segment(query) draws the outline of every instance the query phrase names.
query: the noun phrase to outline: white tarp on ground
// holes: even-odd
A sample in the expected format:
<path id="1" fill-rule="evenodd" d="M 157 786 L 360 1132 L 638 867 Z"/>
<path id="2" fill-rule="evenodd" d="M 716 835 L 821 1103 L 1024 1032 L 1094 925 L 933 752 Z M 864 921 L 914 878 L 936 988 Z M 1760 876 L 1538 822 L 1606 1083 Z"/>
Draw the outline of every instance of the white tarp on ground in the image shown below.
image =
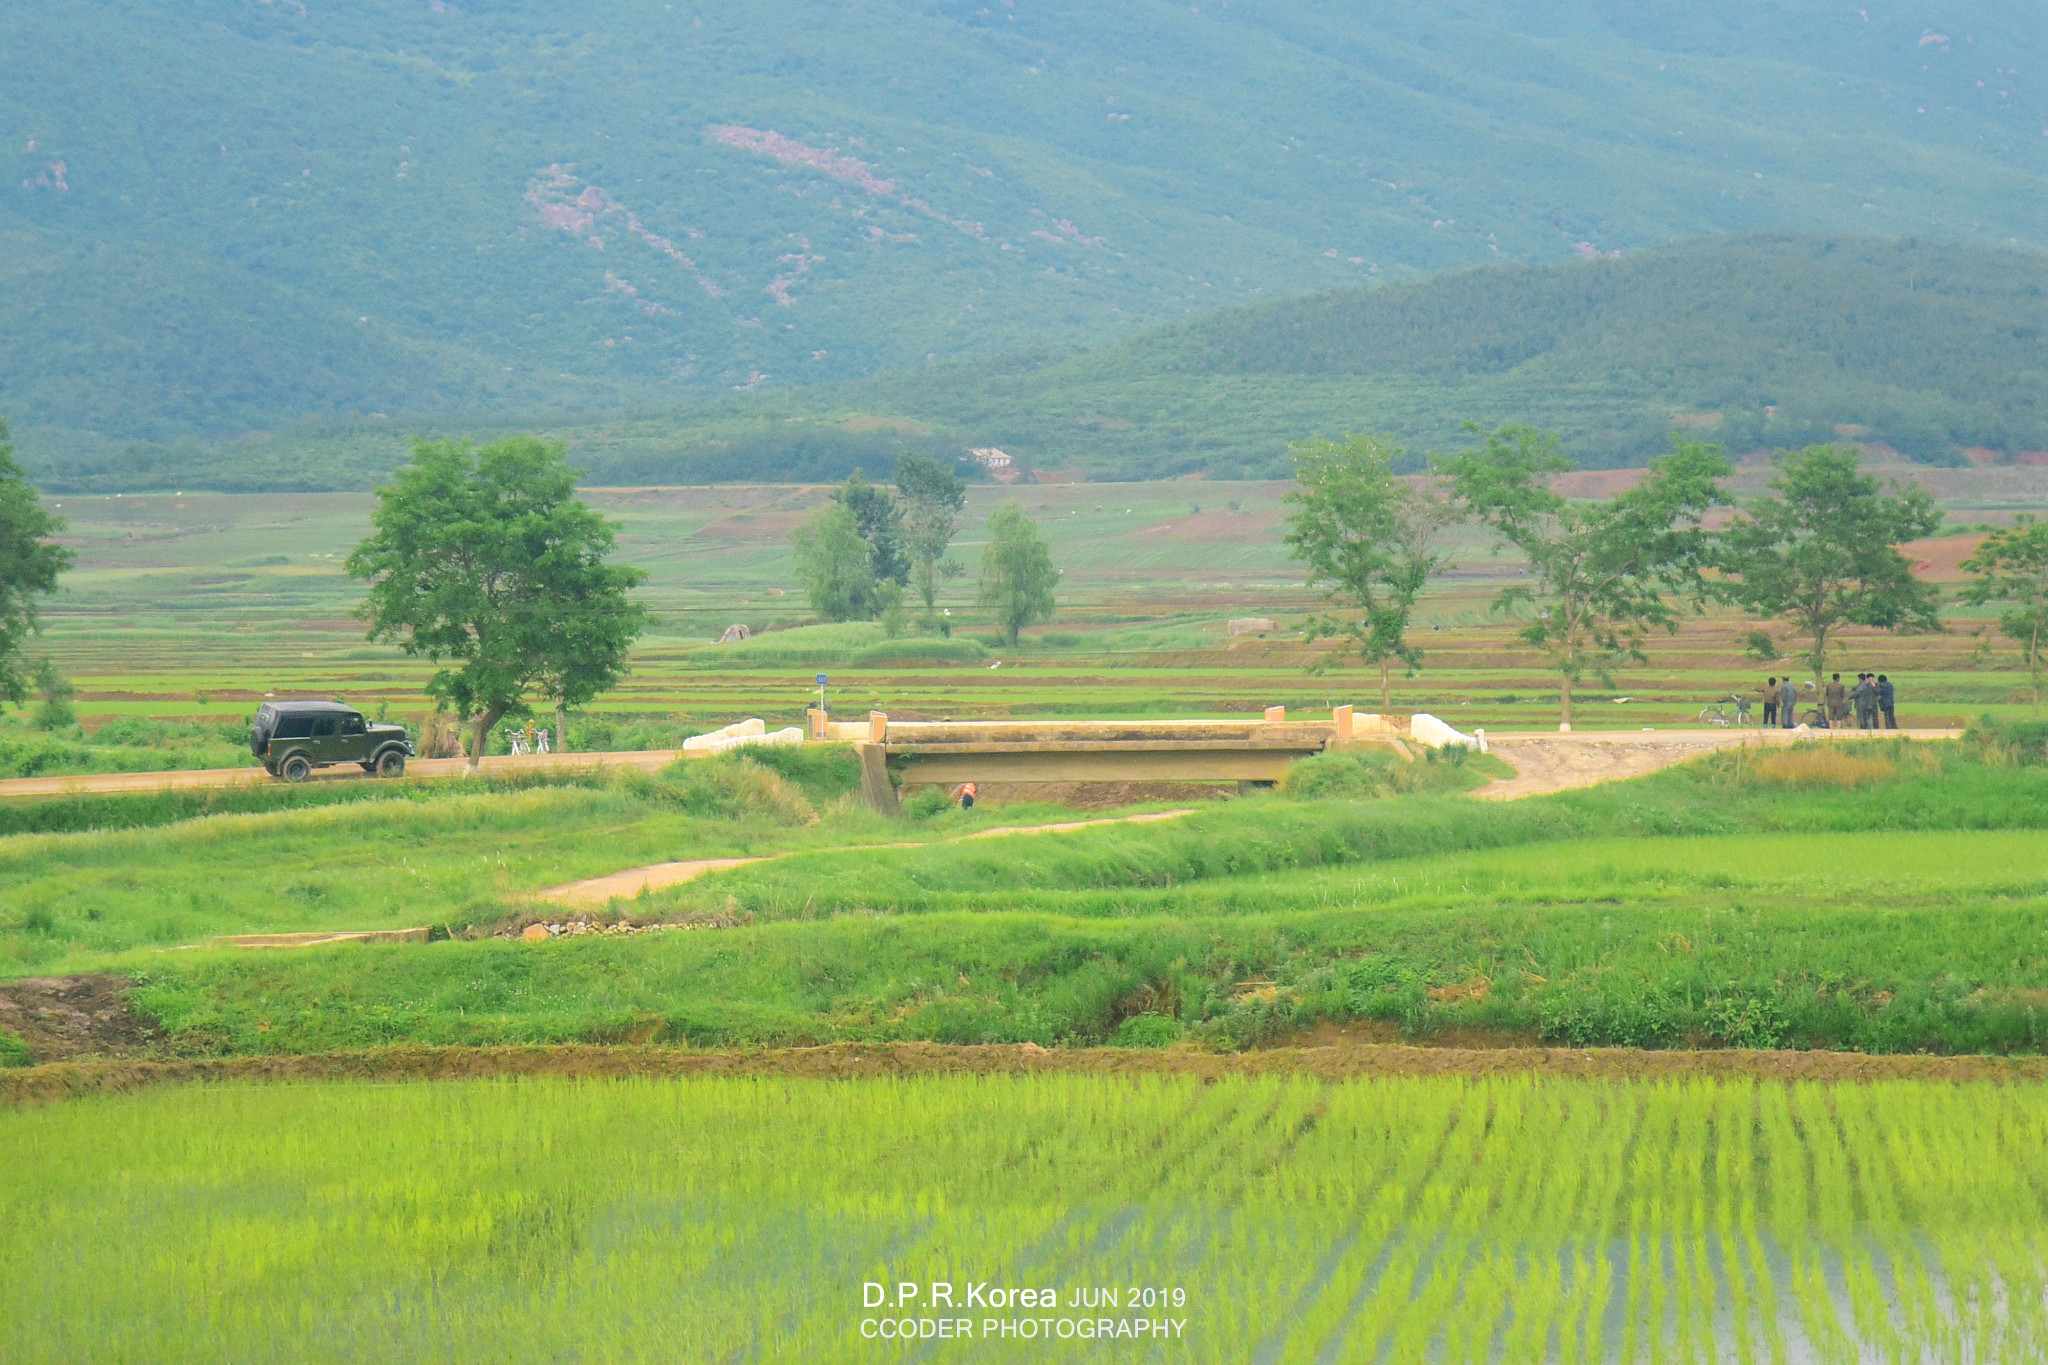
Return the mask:
<path id="1" fill-rule="evenodd" d="M 683 752 L 694 755 L 713 754 L 751 745 L 798 745 L 804 743 L 804 731 L 798 727 L 790 727 L 767 733 L 764 721 L 757 718 L 749 718 L 708 733 L 686 739 L 683 745 Z"/>
<path id="2" fill-rule="evenodd" d="M 1478 752 L 1486 752 L 1484 736 L 1469 736 L 1458 731 L 1435 716 L 1425 713 L 1413 715 L 1410 724 L 1410 737 L 1417 743 L 1429 748 L 1436 749 L 1452 745 L 1461 745 Z"/>

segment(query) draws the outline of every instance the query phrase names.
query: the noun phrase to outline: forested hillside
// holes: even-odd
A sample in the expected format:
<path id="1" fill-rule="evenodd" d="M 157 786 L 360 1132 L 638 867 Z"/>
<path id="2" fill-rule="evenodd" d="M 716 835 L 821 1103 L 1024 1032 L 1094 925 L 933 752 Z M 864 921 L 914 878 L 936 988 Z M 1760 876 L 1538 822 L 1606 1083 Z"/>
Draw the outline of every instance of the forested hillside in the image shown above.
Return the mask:
<path id="1" fill-rule="evenodd" d="M 1559 430 L 1581 466 L 1640 464 L 1679 427 L 1738 451 L 1866 435 L 1933 464 L 2048 449 L 2048 252 L 1844 239 L 1756 236 L 1710 238 L 1591 262 L 1476 268 L 1419 281 L 1226 309 L 1082 354 L 1005 357 L 893 371 L 865 380 L 740 396 L 658 412 L 546 422 L 599 483 L 687 483 L 839 479 L 856 466 L 882 474 L 905 447 L 958 459 L 970 447 L 1000 445 L 1025 465 L 1111 478 L 1284 474 L 1290 441 L 1360 430 L 1394 435 L 1408 447 L 1410 467 L 1467 439 L 1460 423 L 1531 422 Z M 66 465 L 49 482 L 65 489 L 366 487 L 403 459 L 410 435 L 486 434 L 491 426 L 376 421 L 214 444 L 139 447 Z"/>
<path id="2" fill-rule="evenodd" d="M 117 451 L 131 441 L 181 443 L 321 422 L 374 432 L 380 420 L 645 411 L 1040 347 L 1069 351 L 1225 305 L 1494 262 L 1564 260 L 1721 231 L 1797 230 L 2048 244 L 2048 103 L 2041 8 L 2015 0 L 1896 3 L 1466 0 L 1435 4 L 1124 0 L 764 0 L 715 6 L 679 0 L 183 0 L 0 5 L 0 323 L 0 409 L 39 465 Z M 1142 458 L 1166 468 L 1168 441 Z"/>

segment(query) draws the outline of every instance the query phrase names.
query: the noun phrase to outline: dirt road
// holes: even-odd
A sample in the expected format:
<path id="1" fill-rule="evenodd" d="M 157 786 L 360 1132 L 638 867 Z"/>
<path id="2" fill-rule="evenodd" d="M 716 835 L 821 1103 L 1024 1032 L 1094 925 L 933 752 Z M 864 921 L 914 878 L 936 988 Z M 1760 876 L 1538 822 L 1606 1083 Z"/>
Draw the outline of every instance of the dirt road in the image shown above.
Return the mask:
<path id="1" fill-rule="evenodd" d="M 646 891 L 682 884 L 709 873 L 780 857 L 796 856 L 792 853 L 761 857 L 721 858 L 679 861 L 654 864 L 550 888 L 536 894 L 541 898 L 572 906 L 604 905 L 614 898 L 632 898 Z M 950 842 L 1037 833 L 1061 833 L 1110 824 L 1152 822 L 1179 818 L 1194 813 L 1189 808 L 1100 819 L 1062 822 L 1031 826 L 1002 826 L 963 835 Z M 918 843 L 895 843 L 820 850 L 797 850 L 802 853 L 867 851 L 878 848 L 922 847 Z"/>
<path id="2" fill-rule="evenodd" d="M 1515 778 L 1498 780 L 1471 793 L 1483 800 L 1509 800 L 1648 774 L 1718 750 L 1747 743 L 1777 746 L 1808 740 L 1853 743 L 1882 738 L 1954 739 L 1962 732 L 1954 730 L 1871 731 L 1806 731 L 1713 729 L 1703 730 L 1579 732 L 1570 734 L 1525 732 L 1488 736 L 1488 750 L 1516 769 Z"/>
<path id="3" fill-rule="evenodd" d="M 279 783 L 260 766 L 241 768 L 53 776 L 0 780 L 0 799 L 94 793 L 153 792 L 172 790 L 219 788 Z M 485 757 L 482 766 L 486 775 L 497 776 L 536 771 L 564 772 L 589 771 L 601 768 L 656 770 L 683 756 L 680 749 L 618 752 L 496 756 Z M 407 777 L 444 778 L 462 776 L 466 771 L 466 759 L 414 759 L 407 763 Z M 372 781 L 370 776 L 354 764 L 316 771 L 310 782 Z"/>

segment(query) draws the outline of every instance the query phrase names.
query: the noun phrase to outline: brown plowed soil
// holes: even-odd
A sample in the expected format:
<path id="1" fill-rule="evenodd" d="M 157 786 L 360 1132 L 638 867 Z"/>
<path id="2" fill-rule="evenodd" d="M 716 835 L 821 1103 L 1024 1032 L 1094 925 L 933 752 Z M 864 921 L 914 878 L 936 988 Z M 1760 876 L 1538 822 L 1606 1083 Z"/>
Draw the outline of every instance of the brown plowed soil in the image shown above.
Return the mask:
<path id="1" fill-rule="evenodd" d="M 153 1036 L 151 1028 L 130 1009 L 127 997 L 133 983 L 126 977 L 112 973 L 29 979 L 0 982 L 0 1024 L 21 1036 L 38 1062 L 59 1062 L 80 1056 L 124 1056 L 144 1048 Z"/>
<path id="2" fill-rule="evenodd" d="M 841 1079 L 912 1075 L 1087 1074 L 1110 1076 L 1180 1075 L 1206 1079 L 1290 1073 L 1334 1081 L 1365 1077 L 1538 1075 L 1606 1079 L 1743 1078 L 1783 1082 L 1860 1082 L 1883 1081 L 2034 1083 L 2048 1081 L 2048 1058 L 1901 1056 L 1789 1051 L 1645 1051 L 1628 1049 L 1466 1048 L 1366 1044 L 1284 1048 L 1224 1055 L 1181 1046 L 1161 1051 L 1120 1049 L 1046 1049 L 1031 1045 L 952 1046 L 928 1043 L 846 1044 L 809 1048 L 697 1051 L 647 1046 L 408 1047 L 296 1057 L 252 1057 L 208 1060 L 63 1062 L 0 1072 L 0 1104 L 46 1102 L 178 1082 L 295 1082 L 349 1080 L 432 1080 L 531 1076 L 603 1078 L 658 1076 L 770 1076 Z"/>

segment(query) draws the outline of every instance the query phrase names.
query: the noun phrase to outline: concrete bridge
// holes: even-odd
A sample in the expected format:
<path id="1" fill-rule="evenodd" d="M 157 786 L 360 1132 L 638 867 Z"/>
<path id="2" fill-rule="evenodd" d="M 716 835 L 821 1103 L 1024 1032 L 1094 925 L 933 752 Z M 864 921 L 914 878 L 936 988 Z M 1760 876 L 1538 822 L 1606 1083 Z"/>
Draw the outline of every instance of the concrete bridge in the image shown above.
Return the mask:
<path id="1" fill-rule="evenodd" d="M 1290 721 L 1279 707 L 1256 719 L 1135 721 L 894 721 L 878 711 L 862 722 L 830 722 L 814 715 L 811 732 L 818 738 L 851 741 L 862 756 L 866 799 L 885 810 L 895 806 L 892 773 L 905 790 L 923 786 L 1100 783 L 1238 783 L 1241 789 L 1278 783 L 1290 763 L 1340 745 L 1382 745 L 1406 752 L 1400 727 L 1344 706 L 1325 719 Z"/>

